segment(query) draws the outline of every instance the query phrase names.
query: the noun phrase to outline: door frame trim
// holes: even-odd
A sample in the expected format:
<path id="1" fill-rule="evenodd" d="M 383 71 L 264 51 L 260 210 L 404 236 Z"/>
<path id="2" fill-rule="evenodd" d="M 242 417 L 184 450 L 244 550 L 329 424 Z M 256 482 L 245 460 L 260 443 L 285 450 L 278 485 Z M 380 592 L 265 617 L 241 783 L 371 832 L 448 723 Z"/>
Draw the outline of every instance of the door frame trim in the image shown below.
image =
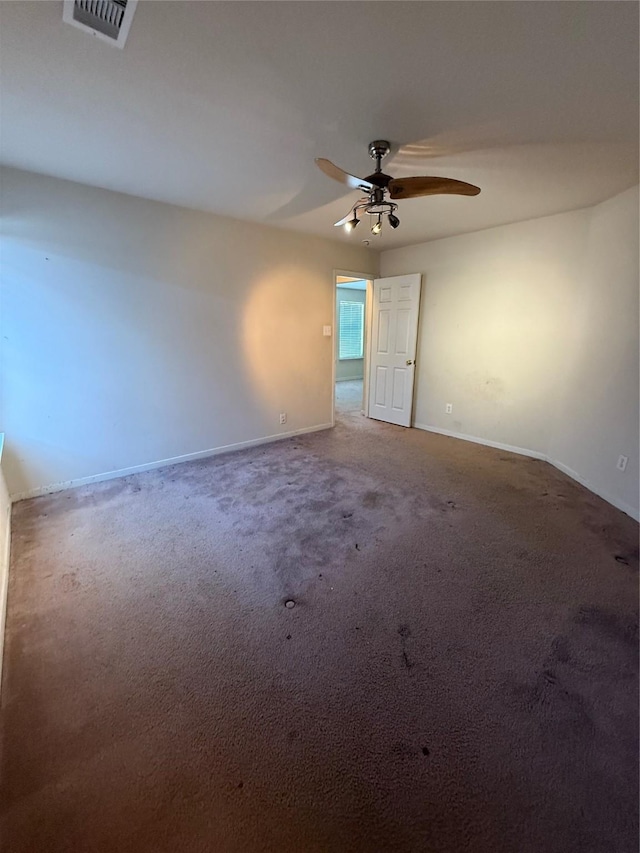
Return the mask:
<path id="1" fill-rule="evenodd" d="M 342 276 L 366 281 L 364 331 L 366 340 L 363 355 L 363 403 L 362 414 L 367 416 L 368 406 L 368 375 L 370 348 L 370 317 L 373 288 L 374 274 L 369 272 L 366 273 L 339 269 L 334 269 L 332 290 L 333 308 L 332 371 L 331 375 L 332 385 L 331 426 L 335 427 L 335 397 L 336 375 L 338 315 L 336 293 L 338 276 Z"/>

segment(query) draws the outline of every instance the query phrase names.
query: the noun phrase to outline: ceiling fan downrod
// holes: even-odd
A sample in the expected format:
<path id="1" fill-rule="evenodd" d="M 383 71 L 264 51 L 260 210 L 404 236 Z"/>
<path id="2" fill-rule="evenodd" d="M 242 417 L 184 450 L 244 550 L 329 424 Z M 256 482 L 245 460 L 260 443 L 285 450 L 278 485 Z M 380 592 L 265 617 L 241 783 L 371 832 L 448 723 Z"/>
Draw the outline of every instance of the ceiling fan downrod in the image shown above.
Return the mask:
<path id="1" fill-rule="evenodd" d="M 381 172 L 381 160 L 389 154 L 390 150 L 390 143 L 385 140 L 375 140 L 368 145 L 369 156 L 376 161 L 376 165 L 375 172 L 377 173 Z"/>

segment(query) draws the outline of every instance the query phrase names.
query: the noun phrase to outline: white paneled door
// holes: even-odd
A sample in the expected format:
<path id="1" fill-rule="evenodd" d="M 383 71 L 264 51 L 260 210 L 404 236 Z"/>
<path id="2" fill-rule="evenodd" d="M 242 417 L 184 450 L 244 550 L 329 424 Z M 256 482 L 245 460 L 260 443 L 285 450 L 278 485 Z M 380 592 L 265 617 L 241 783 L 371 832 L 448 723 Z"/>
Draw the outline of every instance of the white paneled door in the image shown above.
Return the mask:
<path id="1" fill-rule="evenodd" d="M 369 417 L 407 427 L 411 426 L 421 282 L 421 274 L 413 274 L 374 280 L 371 340 L 371 353 L 369 379 Z"/>

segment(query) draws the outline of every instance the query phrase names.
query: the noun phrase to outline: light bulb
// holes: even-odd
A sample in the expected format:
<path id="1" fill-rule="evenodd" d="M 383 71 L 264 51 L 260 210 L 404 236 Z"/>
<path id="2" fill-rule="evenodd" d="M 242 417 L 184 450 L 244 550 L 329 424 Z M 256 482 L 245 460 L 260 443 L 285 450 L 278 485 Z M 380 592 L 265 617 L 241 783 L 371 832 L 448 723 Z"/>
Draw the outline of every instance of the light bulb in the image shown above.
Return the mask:
<path id="1" fill-rule="evenodd" d="M 353 231 L 358 224 L 360 220 L 354 214 L 353 218 L 345 223 L 344 227 L 347 232 Z"/>
<path id="2" fill-rule="evenodd" d="M 379 217 L 378 219 L 371 228 L 371 230 L 372 234 L 376 235 L 380 234 L 382 227 L 381 219 Z"/>

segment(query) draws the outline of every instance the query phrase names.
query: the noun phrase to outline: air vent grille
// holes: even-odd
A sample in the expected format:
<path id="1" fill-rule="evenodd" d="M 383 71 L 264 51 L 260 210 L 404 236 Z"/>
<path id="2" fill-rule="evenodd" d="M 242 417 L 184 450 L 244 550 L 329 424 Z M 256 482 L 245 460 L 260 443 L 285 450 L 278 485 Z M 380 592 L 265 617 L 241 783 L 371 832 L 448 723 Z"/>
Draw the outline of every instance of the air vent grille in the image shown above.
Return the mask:
<path id="1" fill-rule="evenodd" d="M 95 36 L 116 46 L 123 47 L 130 27 L 137 0 L 65 0 L 63 15 L 64 21 L 91 33 Z"/>
<path id="2" fill-rule="evenodd" d="M 74 19 L 96 30 L 113 39 L 117 39 L 125 12 L 126 6 L 126 0 L 75 0 L 74 7 Z"/>

